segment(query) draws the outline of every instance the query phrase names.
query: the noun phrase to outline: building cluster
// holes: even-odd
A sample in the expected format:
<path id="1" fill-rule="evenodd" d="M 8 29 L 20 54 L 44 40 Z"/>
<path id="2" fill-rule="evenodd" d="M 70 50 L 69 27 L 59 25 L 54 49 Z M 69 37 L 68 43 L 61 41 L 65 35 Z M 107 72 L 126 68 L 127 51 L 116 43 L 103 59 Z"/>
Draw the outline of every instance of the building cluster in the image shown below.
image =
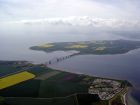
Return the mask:
<path id="1" fill-rule="evenodd" d="M 117 81 L 113 80 L 103 79 L 95 79 L 91 84 L 88 91 L 90 95 L 91 94 L 98 94 L 101 100 L 107 100 L 111 99 L 111 98 L 122 90 L 121 85 L 121 83 Z"/>

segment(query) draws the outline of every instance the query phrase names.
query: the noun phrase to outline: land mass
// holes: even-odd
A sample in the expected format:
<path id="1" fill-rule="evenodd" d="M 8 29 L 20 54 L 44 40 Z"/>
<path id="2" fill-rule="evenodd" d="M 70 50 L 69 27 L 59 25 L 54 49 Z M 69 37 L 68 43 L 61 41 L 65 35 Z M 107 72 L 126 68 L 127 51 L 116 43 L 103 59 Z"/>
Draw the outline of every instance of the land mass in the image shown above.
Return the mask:
<path id="1" fill-rule="evenodd" d="M 57 70 L 52 69 L 43 64 L 36 64 L 36 65 L 26 61 L 0 61 L 0 105 L 125 105 L 125 101 L 123 97 L 124 94 L 126 93 L 128 88 L 132 86 L 130 83 L 124 80 L 118 80 L 106 78 L 96 77 L 82 74 L 78 74 Z"/>
<path id="2" fill-rule="evenodd" d="M 29 49 L 42 51 L 48 52 L 59 51 L 61 50 L 62 51 L 68 51 L 75 50 L 79 52 L 79 54 L 96 54 L 100 55 L 101 54 L 123 54 L 135 49 L 140 48 L 140 41 L 121 40 L 102 40 L 98 41 L 88 41 L 72 42 L 62 42 L 52 43 L 48 43 L 41 45 L 29 47 L 31 48 Z"/>

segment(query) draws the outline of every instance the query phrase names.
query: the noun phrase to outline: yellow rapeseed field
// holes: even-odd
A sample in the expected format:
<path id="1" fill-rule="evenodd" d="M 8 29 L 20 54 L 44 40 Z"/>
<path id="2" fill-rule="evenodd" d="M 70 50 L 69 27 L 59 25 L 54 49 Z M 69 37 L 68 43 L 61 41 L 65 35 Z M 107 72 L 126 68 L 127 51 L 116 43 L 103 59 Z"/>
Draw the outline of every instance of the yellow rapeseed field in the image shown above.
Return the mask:
<path id="1" fill-rule="evenodd" d="M 39 47 L 45 48 L 49 48 L 54 46 L 54 45 L 47 43 L 49 44 L 40 45 Z"/>
<path id="2" fill-rule="evenodd" d="M 35 75 L 26 71 L 25 71 L 23 72 L 22 72 L 8 76 L 0 79 L 0 90 L 14 85 L 22 82 L 33 78 L 35 77 Z"/>
<path id="3" fill-rule="evenodd" d="M 78 45 L 74 45 L 66 47 L 67 48 L 85 48 L 89 46 L 82 44 L 76 44 Z"/>
<path id="4" fill-rule="evenodd" d="M 100 47 L 96 48 L 96 51 L 102 51 L 106 49 L 106 47 Z"/>

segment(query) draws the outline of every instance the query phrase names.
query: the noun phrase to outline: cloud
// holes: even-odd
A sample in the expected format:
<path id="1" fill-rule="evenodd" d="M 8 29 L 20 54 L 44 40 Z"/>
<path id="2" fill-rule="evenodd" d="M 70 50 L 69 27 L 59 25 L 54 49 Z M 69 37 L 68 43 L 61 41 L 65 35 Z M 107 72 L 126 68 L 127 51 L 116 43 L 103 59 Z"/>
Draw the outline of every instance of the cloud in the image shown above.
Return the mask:
<path id="1" fill-rule="evenodd" d="M 83 0 L 40 0 L 42 1 L 36 0 L 0 0 L 0 33 L 6 33 L 8 26 L 8 30 L 10 34 L 14 32 L 18 32 L 21 34 L 20 32 L 27 33 L 29 33 L 25 35 L 29 35 L 32 31 L 34 34 L 38 32 L 39 36 L 41 32 L 43 34 L 45 33 L 50 35 L 51 36 L 53 34 L 57 35 L 58 33 L 66 35 L 67 34 L 84 34 L 87 36 L 97 36 L 102 33 L 101 37 L 106 36 L 109 34 L 115 34 L 119 36 L 119 35 L 125 37 L 130 37 L 132 38 L 133 36 L 138 37 L 140 36 L 139 32 L 140 26 L 140 15 L 137 10 L 140 10 L 140 1 L 138 0 Z M 127 35 L 131 33 L 131 35 Z M 134 33 L 135 35 L 132 34 Z"/>
<path id="2" fill-rule="evenodd" d="M 9 38 L 14 36 L 19 38 L 24 37 L 26 38 L 31 37 L 32 40 L 36 39 L 36 41 L 41 41 L 45 42 L 45 40 L 56 41 L 54 40 L 58 39 L 58 41 L 69 41 L 69 39 L 74 40 L 83 40 L 100 39 L 98 40 L 105 39 L 140 39 L 140 21 L 136 20 L 128 20 L 112 19 L 94 18 L 95 17 L 84 16 L 76 17 L 78 16 L 73 16 L 71 17 L 49 18 L 41 19 L 13 21 L 8 22 L 4 22 L 0 24 L 0 37 L 4 36 L 5 37 Z M 8 26 L 8 30 L 7 32 L 7 28 Z"/>
<path id="3" fill-rule="evenodd" d="M 98 18 L 110 18 L 127 19 L 131 18 L 134 19 L 139 19 L 140 17 L 139 13 L 138 15 L 138 11 L 140 8 L 140 2 L 137 0 L 113 0 L 60 0 L 62 1 L 56 0 L 40 0 L 42 1 L 36 0 L 1 0 L 0 3 L 0 19 L 1 21 L 14 20 L 35 19 L 46 18 L 61 17 L 80 16 L 92 16 Z"/>
<path id="4" fill-rule="evenodd" d="M 129 30 L 135 30 L 140 28 L 140 20 L 127 20 L 113 19 L 109 19 L 97 18 L 86 16 L 79 17 L 75 16 L 71 16 L 73 17 L 59 18 L 49 18 L 41 19 L 29 20 L 25 20 L 10 22 L 13 24 L 18 24 L 33 25 L 37 25 L 56 26 L 54 27 L 59 26 L 70 26 L 77 27 L 75 26 L 80 27 L 88 27 L 104 29 L 118 29 L 123 30 L 121 29 L 126 30 L 124 29 Z"/>

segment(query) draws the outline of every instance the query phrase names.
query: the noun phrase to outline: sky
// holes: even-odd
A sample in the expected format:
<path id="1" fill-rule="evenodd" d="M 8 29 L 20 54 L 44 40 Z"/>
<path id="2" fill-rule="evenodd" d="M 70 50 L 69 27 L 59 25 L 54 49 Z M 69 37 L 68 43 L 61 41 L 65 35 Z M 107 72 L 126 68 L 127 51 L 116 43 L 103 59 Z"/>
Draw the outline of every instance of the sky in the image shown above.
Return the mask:
<path id="1" fill-rule="evenodd" d="M 84 34 L 88 35 L 97 34 L 102 31 L 103 32 L 99 34 L 103 34 L 106 35 L 107 33 L 112 34 L 116 34 L 116 35 L 128 38 L 140 38 L 139 30 L 140 26 L 140 16 L 139 12 L 140 8 L 140 0 L 0 0 L 0 32 L 6 29 L 8 25 L 9 29 L 10 30 L 19 31 L 17 27 L 22 27 L 20 28 L 21 32 L 25 30 L 21 30 L 23 27 L 27 29 L 36 30 L 34 29 L 43 30 L 47 30 L 46 33 L 60 33 L 64 34 L 68 33 L 77 34 Z"/>
<path id="2" fill-rule="evenodd" d="M 140 1 L 138 0 L 60 0 L 36 0 L 0 0 L 0 20 L 2 21 L 6 21 L 11 20 L 9 21 L 19 20 L 38 19 L 47 18 L 62 17 L 81 16 L 90 16 L 98 18 L 115 18 L 122 19 L 120 18 L 127 19 L 139 19 L 140 17 L 140 13 L 139 15 L 138 11 L 140 8 Z"/>

